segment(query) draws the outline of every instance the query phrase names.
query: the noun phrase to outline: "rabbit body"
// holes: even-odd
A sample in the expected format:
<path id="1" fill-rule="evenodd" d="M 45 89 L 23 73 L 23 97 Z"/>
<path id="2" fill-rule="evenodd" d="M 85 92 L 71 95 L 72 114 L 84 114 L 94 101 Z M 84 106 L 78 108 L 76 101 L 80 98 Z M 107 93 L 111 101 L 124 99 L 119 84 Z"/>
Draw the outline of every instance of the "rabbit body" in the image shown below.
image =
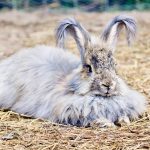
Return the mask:
<path id="1" fill-rule="evenodd" d="M 0 63 L 0 105 L 1 108 L 7 108 L 22 114 L 24 114 L 35 117 L 48 119 L 51 121 L 61 123 L 85 126 L 89 124 L 98 119 L 105 118 L 112 122 L 123 116 L 128 116 L 131 118 L 137 118 L 139 114 L 145 110 L 145 104 L 144 97 L 135 91 L 129 89 L 121 79 L 120 80 L 124 93 L 122 96 L 116 96 L 108 98 L 102 97 L 95 97 L 89 94 L 82 96 L 77 94 L 71 93 L 67 93 L 69 87 L 66 86 L 67 80 L 67 76 L 75 70 L 81 63 L 79 58 L 69 52 L 64 50 L 51 47 L 41 46 L 26 50 L 23 50 Z"/>
<path id="2" fill-rule="evenodd" d="M 130 89 L 116 73 L 113 55 L 114 49 L 114 43 L 116 43 L 120 28 L 123 24 L 127 29 L 128 35 L 127 39 L 129 43 L 135 31 L 135 24 L 133 19 L 126 17 L 119 16 L 111 21 L 105 29 L 102 35 L 102 42 L 92 37 L 90 37 L 88 33 L 79 23 L 72 19 L 64 20 L 59 26 L 57 30 L 57 42 L 58 48 L 43 46 L 36 46 L 38 47 L 23 50 L 0 62 L 0 108 L 10 109 L 16 112 L 38 118 L 44 118 L 57 123 L 69 124 L 79 126 L 86 126 L 91 125 L 94 123 L 100 124 L 111 123 L 113 124 L 123 118 L 124 121 L 129 122 L 130 120 L 138 118 L 145 110 L 146 106 L 146 102 L 144 96 L 134 90 Z M 74 38 L 77 44 L 81 58 L 78 57 L 64 49 L 64 40 L 67 32 L 69 32 Z"/>

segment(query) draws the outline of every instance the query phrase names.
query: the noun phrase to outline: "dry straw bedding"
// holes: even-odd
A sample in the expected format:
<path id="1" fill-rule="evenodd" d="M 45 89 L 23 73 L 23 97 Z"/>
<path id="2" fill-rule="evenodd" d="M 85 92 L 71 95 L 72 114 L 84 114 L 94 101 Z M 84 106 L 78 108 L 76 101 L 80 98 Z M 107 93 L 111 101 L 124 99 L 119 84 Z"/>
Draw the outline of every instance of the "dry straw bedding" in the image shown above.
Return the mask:
<path id="1" fill-rule="evenodd" d="M 128 126 L 124 124 L 120 127 L 107 129 L 91 128 L 84 128 L 70 127 L 61 125 L 53 124 L 47 121 L 29 118 L 10 111 L 0 111 L 0 150 L 28 150 L 68 149 L 82 149 L 80 150 L 89 149 L 93 150 L 100 149 L 106 150 L 117 149 L 130 149 L 128 150 L 137 149 L 150 149 L 150 29 L 149 31 L 150 23 L 150 12 L 125 12 L 128 14 L 136 18 L 138 23 L 138 36 L 135 44 L 130 48 L 126 46 L 125 40 L 123 40 L 124 36 L 121 36 L 117 49 L 116 54 L 115 53 L 118 63 L 118 69 L 119 73 L 126 81 L 131 86 L 144 94 L 147 98 L 149 102 L 147 112 L 138 120 L 133 122 Z M 0 12 L 0 59 L 4 59 L 24 47 L 29 47 L 40 44 L 55 45 L 54 30 L 59 20 L 70 16 L 74 16 L 84 24 L 84 25 L 90 32 L 98 35 L 108 20 L 114 16 L 121 13 L 85 13 L 73 12 L 70 14 L 55 13 L 51 14 L 44 11 L 38 11 L 30 13 L 18 12 Z M 78 54 L 74 42 L 69 40 L 69 48 Z"/>

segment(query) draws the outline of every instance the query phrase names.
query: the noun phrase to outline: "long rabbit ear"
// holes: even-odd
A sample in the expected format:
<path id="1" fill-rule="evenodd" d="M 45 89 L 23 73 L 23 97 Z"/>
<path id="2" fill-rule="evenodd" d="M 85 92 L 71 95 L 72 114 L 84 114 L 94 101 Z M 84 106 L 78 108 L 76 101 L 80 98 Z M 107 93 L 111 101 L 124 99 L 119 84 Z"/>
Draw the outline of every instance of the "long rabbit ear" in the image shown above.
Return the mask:
<path id="1" fill-rule="evenodd" d="M 85 49 L 88 45 L 90 41 L 90 37 L 87 31 L 83 28 L 81 24 L 78 23 L 75 19 L 71 18 L 70 19 L 66 19 L 61 22 L 56 30 L 56 43 L 58 47 L 63 48 L 64 48 L 64 43 L 67 33 L 71 34 L 75 40 L 81 56 L 81 60 L 83 64 L 84 62 L 84 55 Z"/>
<path id="2" fill-rule="evenodd" d="M 102 40 L 106 42 L 113 48 L 115 48 L 119 34 L 123 26 L 125 26 L 126 30 L 126 37 L 128 44 L 129 45 L 130 45 L 132 41 L 135 37 L 136 31 L 136 23 L 134 19 L 130 17 L 126 16 L 124 16 L 120 15 L 122 16 L 117 16 L 114 18 L 108 23 L 101 36 Z"/>

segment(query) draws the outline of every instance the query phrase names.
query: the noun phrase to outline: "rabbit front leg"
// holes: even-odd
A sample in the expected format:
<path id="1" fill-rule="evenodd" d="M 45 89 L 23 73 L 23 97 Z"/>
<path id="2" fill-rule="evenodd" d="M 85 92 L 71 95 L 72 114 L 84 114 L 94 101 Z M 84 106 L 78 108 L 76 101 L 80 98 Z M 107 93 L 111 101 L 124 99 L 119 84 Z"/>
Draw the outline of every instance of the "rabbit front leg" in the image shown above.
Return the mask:
<path id="1" fill-rule="evenodd" d="M 102 118 L 104 117 L 95 120 L 91 123 L 91 127 L 96 127 L 105 128 L 114 127 L 114 128 L 118 126 L 122 126 L 122 124 L 124 124 L 129 125 L 130 123 L 130 121 L 128 117 L 126 116 L 122 116 L 120 117 L 119 117 L 117 121 L 113 122 L 105 118 Z"/>
<path id="2" fill-rule="evenodd" d="M 90 101 L 88 102 L 87 103 L 86 107 L 83 108 L 86 108 L 86 111 L 84 111 L 89 113 L 84 116 L 88 116 L 86 117 L 89 118 L 90 122 L 90 126 L 94 127 L 95 126 L 102 128 L 112 127 L 121 126 L 122 124 L 126 124 L 129 125 L 130 121 L 129 115 L 126 114 L 126 110 L 125 107 L 122 111 L 122 108 L 119 103 L 117 103 L 113 100 L 106 101 L 106 100 L 98 98 L 90 98 L 91 102 Z"/>
<path id="3" fill-rule="evenodd" d="M 91 123 L 91 127 L 98 127 L 103 128 L 116 127 L 116 125 L 112 122 L 109 120 L 105 118 L 100 118 L 95 120 Z"/>

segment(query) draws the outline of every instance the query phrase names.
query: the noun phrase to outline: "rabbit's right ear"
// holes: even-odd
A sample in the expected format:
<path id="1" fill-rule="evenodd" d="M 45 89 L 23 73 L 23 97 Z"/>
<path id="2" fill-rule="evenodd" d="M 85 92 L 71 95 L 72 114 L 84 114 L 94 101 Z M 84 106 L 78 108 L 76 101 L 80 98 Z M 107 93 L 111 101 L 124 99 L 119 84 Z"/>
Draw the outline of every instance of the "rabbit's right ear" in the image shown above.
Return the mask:
<path id="1" fill-rule="evenodd" d="M 129 46 L 130 44 L 134 38 L 136 33 L 136 23 L 134 19 L 128 16 L 120 15 L 121 16 L 117 16 L 110 21 L 105 28 L 101 36 L 102 40 L 108 43 L 108 44 L 112 49 L 116 49 L 115 48 L 119 34 L 123 26 L 124 28 L 125 26 L 126 32 L 126 36 L 128 44 Z"/>
<path id="2" fill-rule="evenodd" d="M 66 19 L 64 20 L 59 24 L 57 29 L 56 30 L 56 43 L 58 47 L 63 48 L 64 48 L 64 43 L 66 36 L 67 32 L 68 33 L 73 36 L 73 37 L 75 40 L 81 56 L 81 60 L 84 65 L 84 56 L 85 50 L 88 45 L 90 41 L 90 37 L 88 32 L 83 28 L 81 24 L 78 23 L 75 19 L 71 18 L 70 19 Z"/>

